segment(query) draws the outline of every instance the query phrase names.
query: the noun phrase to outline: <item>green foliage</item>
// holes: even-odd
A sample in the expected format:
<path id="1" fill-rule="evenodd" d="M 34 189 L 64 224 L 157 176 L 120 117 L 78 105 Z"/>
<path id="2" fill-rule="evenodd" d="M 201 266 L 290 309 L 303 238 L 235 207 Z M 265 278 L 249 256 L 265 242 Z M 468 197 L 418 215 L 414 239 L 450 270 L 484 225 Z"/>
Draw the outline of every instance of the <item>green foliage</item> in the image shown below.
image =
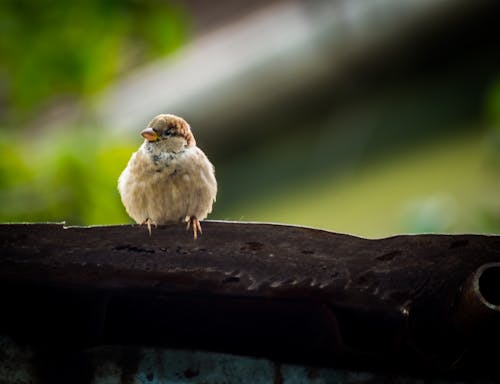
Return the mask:
<path id="1" fill-rule="evenodd" d="M 0 222 L 27 221 L 65 221 L 72 225 L 86 224 L 123 223 L 129 220 L 120 201 L 116 186 L 118 176 L 126 164 L 132 152 L 137 148 L 139 143 L 127 143 L 102 134 L 95 129 L 89 127 L 81 129 L 68 129 L 63 132 L 52 132 L 42 141 L 38 140 L 35 145 L 34 141 L 19 140 L 10 135 L 3 135 L 0 139 L 1 158 L 0 167 Z"/>
<path id="2" fill-rule="evenodd" d="M 186 20 L 181 9 L 160 0 L 139 1 L 135 0 L 116 1 L 86 0 L 65 1 L 57 0 L 42 1 L 32 0 L 5 0 L 0 3 L 0 85 L 0 97 L 10 109 L 11 117 L 18 117 L 35 109 L 40 103 L 56 96 L 69 96 L 79 99 L 89 96 L 109 83 L 113 78 L 134 66 L 175 49 L 184 41 L 186 33 Z"/>

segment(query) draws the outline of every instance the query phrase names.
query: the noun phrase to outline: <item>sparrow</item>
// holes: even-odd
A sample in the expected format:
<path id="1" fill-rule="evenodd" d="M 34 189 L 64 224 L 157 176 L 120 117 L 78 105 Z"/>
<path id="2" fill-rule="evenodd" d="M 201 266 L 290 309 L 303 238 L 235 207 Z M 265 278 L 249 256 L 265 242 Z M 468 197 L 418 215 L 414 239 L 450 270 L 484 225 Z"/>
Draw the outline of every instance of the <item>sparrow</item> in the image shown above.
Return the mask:
<path id="1" fill-rule="evenodd" d="M 217 184 L 214 167 L 201 149 L 197 147 L 195 139 L 189 125 L 183 118 L 170 114 L 160 114 L 152 119 L 144 130 L 139 133 L 145 139 L 137 152 L 133 153 L 126 167 L 119 177 L 118 182 L 118 189 L 123 204 L 129 216 L 140 224 L 147 224 L 148 230 L 151 236 L 151 225 L 181 222 L 187 223 L 186 230 L 192 227 L 194 240 L 202 231 L 200 221 L 206 218 L 211 211 L 216 198 L 217 190 Z"/>

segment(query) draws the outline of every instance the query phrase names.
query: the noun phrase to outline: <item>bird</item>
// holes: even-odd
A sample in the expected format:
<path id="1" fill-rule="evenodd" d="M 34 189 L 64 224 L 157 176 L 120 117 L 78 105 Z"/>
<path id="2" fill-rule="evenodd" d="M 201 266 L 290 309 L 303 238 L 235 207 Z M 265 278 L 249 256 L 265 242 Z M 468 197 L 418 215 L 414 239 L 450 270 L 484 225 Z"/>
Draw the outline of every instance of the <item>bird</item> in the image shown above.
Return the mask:
<path id="1" fill-rule="evenodd" d="M 151 226 L 182 222 L 186 223 L 186 231 L 192 227 L 194 240 L 198 238 L 198 233 L 202 234 L 201 222 L 211 211 L 217 195 L 217 182 L 215 176 L 215 168 L 202 150 L 198 147 L 190 126 L 184 118 L 171 114 L 160 114 L 153 118 L 146 127 L 139 134 L 145 139 L 137 151 L 133 153 L 126 167 L 118 178 L 118 190 L 123 204 L 129 216 L 139 224 L 147 224 L 148 232 L 151 237 Z"/>

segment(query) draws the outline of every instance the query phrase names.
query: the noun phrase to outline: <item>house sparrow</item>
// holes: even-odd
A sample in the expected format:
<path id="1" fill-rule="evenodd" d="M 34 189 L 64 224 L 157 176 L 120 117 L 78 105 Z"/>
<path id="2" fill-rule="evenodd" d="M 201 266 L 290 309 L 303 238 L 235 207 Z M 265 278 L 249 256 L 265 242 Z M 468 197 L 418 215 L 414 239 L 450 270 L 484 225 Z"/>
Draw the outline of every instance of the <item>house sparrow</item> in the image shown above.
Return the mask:
<path id="1" fill-rule="evenodd" d="M 151 236 L 151 225 L 179 222 L 187 222 L 186 231 L 192 226 L 194 239 L 202 232 L 200 223 L 212 210 L 212 206 L 215 201 L 217 190 L 217 184 L 214 173 L 214 168 L 202 150 L 196 146 L 196 142 L 189 125 L 183 118 L 170 114 L 160 114 L 154 118 L 140 134 L 146 139 L 137 152 L 133 153 L 126 167 L 118 179 L 118 189 L 127 212 L 137 223 L 147 224 L 149 233 Z"/>

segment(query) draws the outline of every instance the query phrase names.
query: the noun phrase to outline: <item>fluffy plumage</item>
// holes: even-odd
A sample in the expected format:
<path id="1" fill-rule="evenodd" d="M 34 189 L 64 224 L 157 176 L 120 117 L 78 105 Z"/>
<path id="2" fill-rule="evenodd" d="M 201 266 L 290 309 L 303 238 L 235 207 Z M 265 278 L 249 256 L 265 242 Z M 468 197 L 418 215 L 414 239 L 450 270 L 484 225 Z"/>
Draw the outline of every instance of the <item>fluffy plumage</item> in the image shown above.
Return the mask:
<path id="1" fill-rule="evenodd" d="M 145 140 L 137 152 L 133 153 L 127 166 L 118 179 L 118 189 L 127 212 L 137 223 L 148 225 L 148 229 L 151 234 L 151 225 L 163 224 L 179 222 L 187 222 L 187 228 L 192 225 L 194 238 L 202 231 L 199 221 L 205 219 L 210 212 L 217 193 L 217 184 L 214 173 L 214 168 L 202 150 L 196 146 L 196 142 L 189 125 L 185 120 L 177 116 L 169 114 L 162 114 L 155 117 L 141 133 Z"/>

